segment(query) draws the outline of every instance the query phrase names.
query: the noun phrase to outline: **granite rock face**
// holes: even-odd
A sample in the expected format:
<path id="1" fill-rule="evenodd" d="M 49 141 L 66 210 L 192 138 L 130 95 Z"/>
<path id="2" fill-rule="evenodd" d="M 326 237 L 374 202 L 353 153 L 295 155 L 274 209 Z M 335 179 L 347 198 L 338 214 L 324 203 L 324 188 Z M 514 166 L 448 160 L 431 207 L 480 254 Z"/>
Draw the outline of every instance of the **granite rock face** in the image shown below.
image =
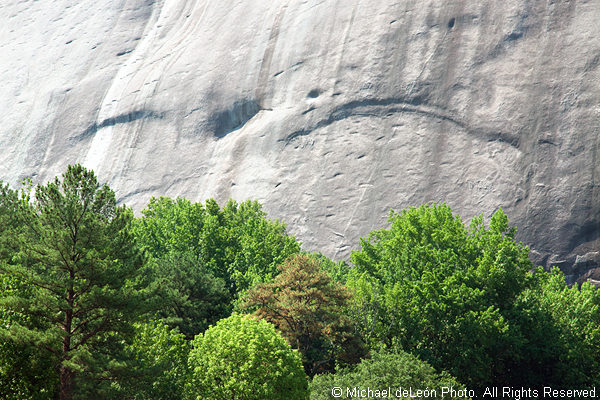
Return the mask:
<path id="1" fill-rule="evenodd" d="M 574 279 L 596 266 L 600 244 L 600 2 L 592 0 L 483 0 L 230 0 L 7 0 L 0 2 L 0 179 L 13 184 L 26 176 L 40 182 L 63 172 L 68 163 L 83 162 L 114 188 L 121 200 L 140 211 L 152 195 L 185 196 L 193 200 L 259 199 L 272 217 L 283 219 L 308 250 L 319 250 L 340 260 L 371 230 L 385 226 L 388 210 L 444 200 L 466 220 L 481 212 L 487 217 L 501 206 L 519 230 L 519 238 L 530 246 L 535 263 L 560 265 Z"/>

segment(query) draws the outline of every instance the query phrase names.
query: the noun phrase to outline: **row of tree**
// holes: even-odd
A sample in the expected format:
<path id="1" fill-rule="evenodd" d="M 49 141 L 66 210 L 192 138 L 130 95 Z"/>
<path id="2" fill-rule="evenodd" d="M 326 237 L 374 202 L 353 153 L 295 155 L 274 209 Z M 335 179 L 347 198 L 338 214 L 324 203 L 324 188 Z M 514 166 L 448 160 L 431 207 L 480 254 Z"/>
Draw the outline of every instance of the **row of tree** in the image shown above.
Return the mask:
<path id="1" fill-rule="evenodd" d="M 99 184 L 93 172 L 75 164 L 59 179 L 34 188 L 27 183 L 20 191 L 0 184 L 0 399 L 306 399 L 333 398 L 332 387 L 408 387 L 419 389 L 505 386 L 572 388 L 592 385 L 600 381 L 600 295 L 593 285 L 569 288 L 560 270 L 533 270 L 526 247 L 514 240 L 515 230 L 500 209 L 485 226 L 482 216 L 473 219 L 468 226 L 445 205 L 429 205 L 390 214 L 390 228 L 371 232 L 348 262 L 333 262 L 320 254 L 305 254 L 281 222 L 269 220 L 258 202 L 229 202 L 222 208 L 213 200 L 195 204 L 185 199 L 153 198 L 138 219 L 128 207 L 118 206 L 112 189 Z"/>

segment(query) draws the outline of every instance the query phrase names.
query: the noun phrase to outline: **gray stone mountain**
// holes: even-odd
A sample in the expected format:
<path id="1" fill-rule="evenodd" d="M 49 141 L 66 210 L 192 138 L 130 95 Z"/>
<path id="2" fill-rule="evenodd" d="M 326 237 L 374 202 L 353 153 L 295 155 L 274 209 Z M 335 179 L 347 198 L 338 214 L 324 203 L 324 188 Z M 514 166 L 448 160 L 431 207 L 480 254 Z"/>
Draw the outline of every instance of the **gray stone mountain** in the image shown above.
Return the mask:
<path id="1" fill-rule="evenodd" d="M 466 220 L 481 212 L 487 217 L 501 206 L 519 230 L 519 238 L 531 247 L 532 260 L 544 266 L 560 265 L 573 279 L 592 275 L 600 260 L 600 2 L 592 0 L 234 0 L 2 0 L 0 8 L 0 179 L 13 184 L 26 176 L 41 182 L 63 172 L 68 163 L 83 162 L 114 188 L 120 200 L 140 211 L 152 195 L 184 196 L 194 200 L 258 199 L 271 217 L 283 219 L 308 250 L 319 250 L 336 259 L 344 258 L 370 230 L 386 226 L 388 210 L 444 201 Z"/>

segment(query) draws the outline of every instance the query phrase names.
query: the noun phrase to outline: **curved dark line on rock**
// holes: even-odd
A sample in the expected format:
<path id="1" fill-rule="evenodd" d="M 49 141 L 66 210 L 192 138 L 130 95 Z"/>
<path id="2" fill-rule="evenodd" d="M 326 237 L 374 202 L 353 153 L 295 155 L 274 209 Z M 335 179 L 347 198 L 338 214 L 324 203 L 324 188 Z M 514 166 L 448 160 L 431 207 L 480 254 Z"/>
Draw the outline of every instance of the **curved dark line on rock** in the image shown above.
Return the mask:
<path id="1" fill-rule="evenodd" d="M 389 98 L 387 99 L 377 99 L 355 100 L 337 107 L 330 113 L 328 117 L 320 120 L 313 125 L 293 132 L 286 137 L 283 141 L 288 143 L 298 137 L 305 136 L 317 129 L 325 127 L 344 119 L 355 116 L 368 116 L 383 117 L 387 114 L 394 113 L 416 113 L 452 123 L 464 130 L 469 134 L 492 141 L 505 142 L 514 147 L 518 147 L 519 143 L 519 139 L 517 135 L 499 131 L 495 131 L 481 128 L 472 128 L 466 123 L 447 112 L 434 106 L 422 105 L 419 98 L 415 98 L 410 101 L 403 98 Z"/>
<path id="2" fill-rule="evenodd" d="M 119 124 L 127 123 L 141 119 L 147 118 L 158 119 L 163 119 L 163 115 L 151 110 L 138 110 L 108 118 L 99 123 L 95 123 L 91 125 L 78 135 L 74 138 L 79 139 L 84 139 L 95 134 L 99 130 L 106 127 L 113 126 Z"/>

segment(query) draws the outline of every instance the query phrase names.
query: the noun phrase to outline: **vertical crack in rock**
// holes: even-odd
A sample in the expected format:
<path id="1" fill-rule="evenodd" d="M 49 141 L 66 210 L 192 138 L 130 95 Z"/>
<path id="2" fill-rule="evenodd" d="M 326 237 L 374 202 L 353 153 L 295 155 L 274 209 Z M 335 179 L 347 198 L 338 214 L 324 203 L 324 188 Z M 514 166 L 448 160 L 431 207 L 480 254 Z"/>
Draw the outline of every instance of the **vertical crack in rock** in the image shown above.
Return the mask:
<path id="1" fill-rule="evenodd" d="M 277 44 L 282 23 L 288 5 L 287 1 L 278 11 L 275 17 L 265 49 L 258 76 L 258 81 L 255 94 L 258 104 L 264 107 L 265 100 L 265 96 L 269 82 L 270 70 Z"/>
<path id="2" fill-rule="evenodd" d="M 119 115 L 120 103 L 131 79 L 135 76 L 138 68 L 136 64 L 138 57 L 142 59 L 151 47 L 154 40 L 160 27 L 159 23 L 163 4 L 152 3 L 152 12 L 145 27 L 141 40 L 137 41 L 134 49 L 127 54 L 127 58 L 124 63 L 117 71 L 101 102 L 96 119 L 96 133 L 89 147 L 84 163 L 86 167 L 93 169 L 98 173 L 102 162 L 105 158 L 113 137 L 113 133 L 112 128 L 115 124 L 106 124 L 103 129 L 97 128 L 102 126 L 103 122 L 115 119 Z"/>

